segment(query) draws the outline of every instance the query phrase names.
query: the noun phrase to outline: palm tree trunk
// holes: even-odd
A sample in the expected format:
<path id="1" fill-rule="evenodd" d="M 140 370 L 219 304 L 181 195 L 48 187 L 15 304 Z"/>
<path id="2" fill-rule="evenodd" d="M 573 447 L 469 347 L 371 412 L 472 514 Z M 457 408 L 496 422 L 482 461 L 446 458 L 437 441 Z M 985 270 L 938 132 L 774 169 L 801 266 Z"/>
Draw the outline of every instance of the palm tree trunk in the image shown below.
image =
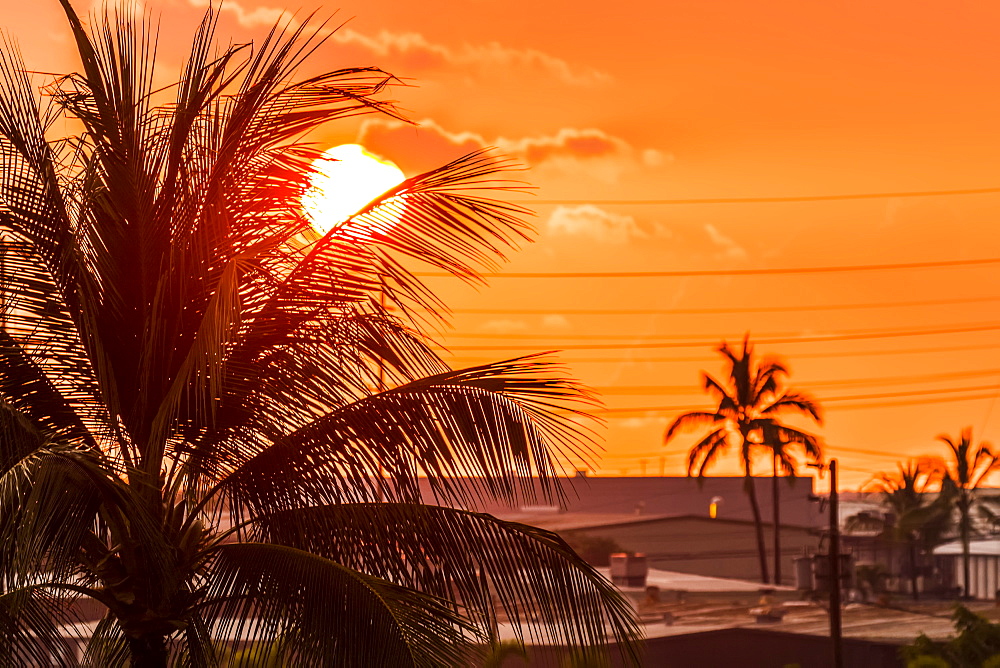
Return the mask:
<path id="1" fill-rule="evenodd" d="M 753 477 L 749 475 L 749 470 L 747 467 L 745 478 L 745 486 L 749 498 L 754 520 L 762 583 L 769 583 L 767 559 L 761 514 L 758 502 Z"/>
<path id="2" fill-rule="evenodd" d="M 130 664 L 131 668 L 167 668 L 168 652 L 164 636 L 160 635 L 150 635 L 137 638 L 128 638 L 128 646 L 131 657 Z"/>
<path id="3" fill-rule="evenodd" d="M 909 556 L 910 568 L 911 588 L 913 600 L 918 601 L 919 599 L 918 584 L 918 576 L 916 559 L 917 555 L 916 541 L 912 537 L 909 541 Z"/>
<path id="4" fill-rule="evenodd" d="M 782 577 L 781 574 L 781 554 L 780 531 L 780 500 L 778 470 L 778 459 L 776 455 L 773 458 L 772 492 L 773 514 L 773 535 L 774 557 L 774 583 L 780 585 Z"/>
<path id="5" fill-rule="evenodd" d="M 963 598 L 970 599 L 970 537 L 968 513 L 968 509 L 963 507 L 960 519 L 960 528 L 962 547 L 962 559 L 964 583 Z"/>

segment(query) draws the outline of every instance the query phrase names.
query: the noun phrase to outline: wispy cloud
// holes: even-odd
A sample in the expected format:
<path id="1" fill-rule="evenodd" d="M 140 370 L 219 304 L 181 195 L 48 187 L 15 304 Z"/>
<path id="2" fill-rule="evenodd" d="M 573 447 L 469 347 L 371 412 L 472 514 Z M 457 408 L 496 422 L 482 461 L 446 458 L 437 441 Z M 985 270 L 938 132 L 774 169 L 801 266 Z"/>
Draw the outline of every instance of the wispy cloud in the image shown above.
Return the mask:
<path id="1" fill-rule="evenodd" d="M 277 7 L 259 6 L 249 9 L 236 0 L 227 0 L 221 3 L 217 2 L 213 3 L 209 0 L 187 0 L 191 6 L 199 8 L 208 8 L 212 4 L 222 12 L 231 13 L 240 25 L 248 28 L 271 27 L 280 21 L 287 23 L 287 27 L 297 27 L 301 23 L 294 18 L 295 14 L 283 8 Z"/>
<path id="2" fill-rule="evenodd" d="M 553 236 L 565 235 L 589 238 L 603 244 L 623 245 L 635 239 L 648 238 L 648 234 L 641 229 L 633 217 L 609 212 L 593 205 L 586 204 L 577 206 L 559 206 L 552 212 L 545 225 L 546 232 Z"/>
<path id="3" fill-rule="evenodd" d="M 601 181 L 615 181 L 623 171 L 632 168 L 658 166 L 670 158 L 653 149 L 639 150 L 622 139 L 595 128 L 563 128 L 550 135 L 539 135 L 517 138 L 498 137 L 491 140 L 474 132 L 452 132 L 430 119 L 424 119 L 414 126 L 390 119 L 375 118 L 365 120 L 360 131 L 358 141 L 377 153 L 386 154 L 408 171 L 424 171 L 475 150 L 490 146 L 496 147 L 506 155 L 534 167 L 543 165 L 576 174 L 586 173 Z"/>
<path id="4" fill-rule="evenodd" d="M 513 48 L 494 42 L 481 45 L 466 44 L 456 47 L 435 43 L 416 32 L 396 33 L 384 30 L 373 35 L 367 35 L 348 27 L 338 29 L 332 38 L 341 45 L 360 47 L 374 55 L 413 71 L 437 67 L 448 66 L 466 70 L 479 67 L 537 71 L 569 85 L 580 86 L 598 85 L 611 81 L 609 76 L 597 70 L 577 68 L 564 60 L 535 49 Z"/>
<path id="5" fill-rule="evenodd" d="M 429 69 L 447 67 L 467 71 L 471 68 L 489 68 L 501 70 L 535 71 L 566 84 L 576 86 L 600 85 L 610 81 L 609 75 L 594 69 L 576 67 L 564 60 L 536 49 L 511 47 L 495 42 L 454 46 L 434 43 L 418 32 L 394 32 L 383 30 L 371 35 L 345 25 L 331 31 L 333 41 L 341 46 L 358 49 L 380 59 L 382 67 L 402 68 L 406 75 Z M 257 6 L 249 8 L 238 0 L 226 0 L 218 5 L 221 11 L 231 13 L 242 26 L 250 28 L 270 27 L 280 20 L 288 22 L 288 26 L 294 28 L 301 23 L 293 17 L 299 15 L 277 6 Z M 208 7 L 210 0 L 188 0 L 190 5 L 201 8 Z"/>
<path id="6" fill-rule="evenodd" d="M 529 328 L 528 323 L 521 320 L 505 319 L 495 319 L 487 321 L 479 326 L 479 330 L 484 333 L 495 334 L 499 335 L 526 332 Z"/>
<path id="7" fill-rule="evenodd" d="M 547 329 L 556 330 L 565 330 L 571 328 L 571 323 L 566 317 L 560 314 L 549 314 L 542 317 L 542 327 Z"/>
<path id="8" fill-rule="evenodd" d="M 705 230 L 710 240 L 718 250 L 718 254 L 728 259 L 739 260 L 745 260 L 749 257 L 747 251 L 732 239 L 722 233 L 713 224 L 705 224 Z"/>

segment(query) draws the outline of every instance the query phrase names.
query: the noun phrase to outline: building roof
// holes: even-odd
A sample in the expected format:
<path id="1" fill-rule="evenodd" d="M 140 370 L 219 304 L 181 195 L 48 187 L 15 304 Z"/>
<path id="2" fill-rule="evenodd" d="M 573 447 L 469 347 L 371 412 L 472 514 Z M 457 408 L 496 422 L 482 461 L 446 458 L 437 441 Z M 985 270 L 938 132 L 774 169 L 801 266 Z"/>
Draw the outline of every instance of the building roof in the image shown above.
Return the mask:
<path id="1" fill-rule="evenodd" d="M 735 579 L 706 576 L 649 568 L 646 580 L 646 586 L 656 586 L 663 590 L 669 590 L 693 593 L 715 593 L 720 594 L 733 593 L 760 592 L 764 590 L 793 592 L 797 590 L 793 587 Z M 596 569 L 610 579 L 609 567 Z M 627 592 L 633 590 L 643 590 L 643 587 L 635 588 L 619 586 L 620 590 Z"/>
<path id="2" fill-rule="evenodd" d="M 1000 556 L 1000 539 L 987 539 L 985 540 L 974 540 L 970 541 L 970 555 L 977 556 Z M 962 555 L 962 546 L 961 541 L 953 541 L 937 546 L 933 551 L 933 555 Z"/>
<path id="3" fill-rule="evenodd" d="M 579 476 L 557 478 L 555 482 L 564 498 L 556 504 L 547 505 L 538 481 L 526 481 L 529 491 L 526 497 L 533 500 L 514 507 L 486 500 L 478 503 L 471 509 L 489 513 L 505 519 L 512 519 L 525 514 L 556 514 L 560 512 L 590 515 L 657 517 L 708 516 L 710 503 L 716 502 L 718 518 L 752 521 L 752 512 L 745 489 L 744 477 L 737 476 L 713 476 L 700 479 L 684 476 L 602 477 Z M 799 476 L 792 485 L 783 477 L 780 483 L 781 525 L 807 527 L 826 526 L 826 517 L 813 495 L 813 478 Z M 753 478 L 762 517 L 766 523 L 772 519 L 772 480 L 769 476 Z M 421 480 L 422 490 L 426 499 L 432 499 L 433 495 L 426 480 Z"/>
<path id="4" fill-rule="evenodd" d="M 557 532 L 598 529 L 610 527 L 619 527 L 651 523 L 655 522 L 664 523 L 687 521 L 736 525 L 752 526 L 752 519 L 712 518 L 704 514 L 675 515 L 671 514 L 651 515 L 599 513 L 557 512 L 545 511 L 524 511 L 520 510 L 497 513 L 503 520 L 525 524 Z M 813 527 L 801 527 L 786 524 L 783 520 L 782 526 L 809 530 Z M 764 517 L 763 526 L 770 526 L 771 522 L 769 517 Z"/>

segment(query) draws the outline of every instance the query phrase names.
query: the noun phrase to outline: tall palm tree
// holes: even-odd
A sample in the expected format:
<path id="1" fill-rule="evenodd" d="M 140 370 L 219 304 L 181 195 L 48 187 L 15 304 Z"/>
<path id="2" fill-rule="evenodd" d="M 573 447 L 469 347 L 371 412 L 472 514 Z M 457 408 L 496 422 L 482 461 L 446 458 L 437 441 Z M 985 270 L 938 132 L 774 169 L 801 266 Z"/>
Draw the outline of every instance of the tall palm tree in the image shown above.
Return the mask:
<path id="1" fill-rule="evenodd" d="M 779 525 L 780 521 L 777 476 L 779 468 L 788 473 L 794 473 L 796 463 L 791 452 L 793 446 L 801 447 L 810 458 L 818 461 L 822 455 L 819 441 L 816 436 L 786 425 L 779 418 L 790 411 L 802 413 L 819 423 L 821 416 L 818 404 L 806 394 L 781 388 L 782 377 L 788 375 L 787 368 L 777 360 L 766 358 L 758 362 L 754 357 L 748 334 L 743 340 L 742 349 L 734 349 L 724 342 L 717 349 L 726 363 L 726 382 L 721 382 L 706 373 L 702 372 L 704 389 L 718 402 L 715 411 L 696 411 L 683 414 L 674 419 L 665 432 L 664 440 L 667 445 L 680 431 L 708 426 L 711 430 L 690 449 L 687 461 L 688 475 L 704 476 L 705 472 L 730 444 L 738 448 L 745 479 L 745 488 L 753 514 L 762 583 L 769 581 L 762 520 L 752 473 L 752 461 L 756 455 L 766 452 L 771 455 L 774 468 L 773 492 L 776 577 L 781 573 L 776 561 L 780 558 Z"/>
<path id="2" fill-rule="evenodd" d="M 945 474 L 945 466 L 940 458 L 922 457 L 898 465 L 898 472 L 891 474 L 881 473 L 865 484 L 862 489 L 878 493 L 886 513 L 881 518 L 866 514 L 859 514 L 847 519 L 845 525 L 848 530 L 871 530 L 879 532 L 885 539 L 901 545 L 905 550 L 907 567 L 905 575 L 910 577 L 913 600 L 919 599 L 918 582 L 920 571 L 918 555 L 921 550 L 929 549 L 940 542 L 947 528 L 948 518 L 948 502 L 944 495 L 933 493 L 939 486 Z"/>
<path id="3" fill-rule="evenodd" d="M 73 619 L 66 605 L 84 596 L 102 603 L 107 613 L 87 639 L 87 665 L 216 666 L 229 636 L 293 665 L 461 665 L 476 648 L 498 643 L 498 624 L 578 648 L 619 646 L 626 661 L 635 663 L 633 615 L 613 587 L 554 534 L 473 511 L 479 499 L 529 499 L 537 481 L 550 501 L 561 493 L 554 479 L 562 459 L 591 452 L 585 433 L 567 418 L 588 408 L 589 395 L 534 356 L 459 370 L 448 369 L 418 328 L 419 314 L 442 307 L 413 271 L 421 265 L 471 281 L 527 235 L 523 209 L 489 197 L 510 188 L 503 161 L 481 152 L 409 179 L 324 235 L 314 234 L 298 203 L 319 150 L 301 141 L 302 134 L 329 121 L 365 113 L 397 113 L 381 96 L 393 78 L 374 68 L 341 69 L 294 81 L 293 73 L 319 45 L 325 28 L 276 26 L 260 45 L 215 46 L 216 10 L 207 11 L 176 85 L 164 89 L 154 71 L 156 30 L 148 19 L 110 9 L 86 28 L 67 0 L 62 0 L 83 68 L 40 92 L 11 44 L 0 49 L 0 298 L 0 664 L 29 665 L 75 662 L 58 641 L 59 623 Z M 58 119 L 67 117 L 81 129 L 75 137 L 52 140 Z M 438 505 L 425 505 L 417 477 L 424 476 Z"/>
<path id="4" fill-rule="evenodd" d="M 990 444 L 981 442 L 978 448 L 973 446 L 972 427 L 966 427 L 961 432 L 957 440 L 943 433 L 936 438 L 948 446 L 952 458 L 948 459 L 942 486 L 943 495 L 950 501 L 958 520 L 959 535 L 962 546 L 962 554 L 965 598 L 969 596 L 970 567 L 970 545 L 973 517 L 976 512 L 989 516 L 993 515 L 990 505 L 995 505 L 997 500 L 990 496 L 977 496 L 976 492 L 987 476 L 998 466 L 998 455 L 992 452 Z"/>

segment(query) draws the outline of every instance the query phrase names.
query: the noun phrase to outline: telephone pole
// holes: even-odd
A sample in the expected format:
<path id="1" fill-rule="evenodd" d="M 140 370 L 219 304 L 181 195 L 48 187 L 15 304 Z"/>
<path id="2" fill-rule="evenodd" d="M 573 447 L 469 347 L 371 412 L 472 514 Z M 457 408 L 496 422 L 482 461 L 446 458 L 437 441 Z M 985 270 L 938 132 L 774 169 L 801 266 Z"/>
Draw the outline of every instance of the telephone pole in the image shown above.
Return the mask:
<path id="1" fill-rule="evenodd" d="M 830 479 L 830 550 L 830 630 L 833 647 L 834 667 L 839 668 L 844 668 L 843 655 L 841 604 L 841 564 L 840 555 L 839 504 L 837 476 L 837 459 L 831 459 L 829 463 Z"/>

